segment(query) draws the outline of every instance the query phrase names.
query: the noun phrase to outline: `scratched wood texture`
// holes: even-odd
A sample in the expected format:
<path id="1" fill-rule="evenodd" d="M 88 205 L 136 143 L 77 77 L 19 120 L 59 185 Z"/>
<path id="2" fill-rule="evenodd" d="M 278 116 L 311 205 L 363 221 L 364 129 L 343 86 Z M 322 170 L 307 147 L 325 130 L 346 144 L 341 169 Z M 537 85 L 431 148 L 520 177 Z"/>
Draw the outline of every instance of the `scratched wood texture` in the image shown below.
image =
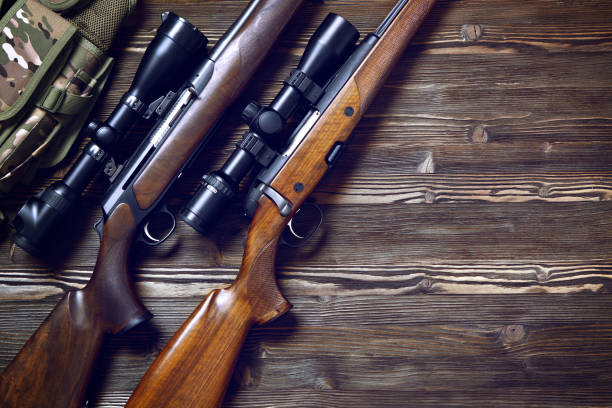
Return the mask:
<path id="1" fill-rule="evenodd" d="M 612 131 L 612 0 L 582 0 L 440 0 L 355 133 L 352 146 L 312 196 L 325 210 L 325 224 L 317 236 L 301 249 L 281 248 L 277 261 L 278 281 L 295 308 L 270 326 L 255 329 L 248 338 L 225 402 L 226 407 L 573 406 L 612 407 Z M 248 221 L 239 217 L 237 203 L 227 217 L 204 238 L 181 222 L 171 239 L 156 248 L 134 248 L 131 266 L 138 290 L 155 316 L 151 322 L 109 342 L 98 365 L 89 405 L 120 408 L 167 340 L 210 289 L 229 284 L 238 270 Z M 90 226 L 99 215 L 97 204 L 107 184 L 100 176 L 89 188 L 78 212 L 65 227 L 53 260 L 39 261 L 18 250 L 9 258 L 9 228 L 0 228 L 0 369 L 5 367 L 65 291 L 85 284 L 95 263 L 99 241 Z M 269 102 L 298 58 L 310 35 L 328 12 L 343 14 L 363 33 L 373 30 L 395 0 L 328 0 L 307 2 L 245 94 L 228 115 L 215 140 L 168 201 L 178 209 L 197 187 L 197 173 L 219 167 L 246 127 L 238 123 L 239 112 L 249 99 Z M 119 62 L 103 102 L 96 109 L 96 117 L 105 118 L 125 90 L 163 10 L 170 9 L 193 21 L 214 43 L 245 6 L 246 0 L 143 0 L 112 49 Z M 11 217 L 27 198 L 62 175 L 70 161 L 55 171 L 45 173 L 33 185 L 20 187 L 3 205 Z M 147 124 L 139 124 L 121 149 L 126 156 L 146 132 Z"/>

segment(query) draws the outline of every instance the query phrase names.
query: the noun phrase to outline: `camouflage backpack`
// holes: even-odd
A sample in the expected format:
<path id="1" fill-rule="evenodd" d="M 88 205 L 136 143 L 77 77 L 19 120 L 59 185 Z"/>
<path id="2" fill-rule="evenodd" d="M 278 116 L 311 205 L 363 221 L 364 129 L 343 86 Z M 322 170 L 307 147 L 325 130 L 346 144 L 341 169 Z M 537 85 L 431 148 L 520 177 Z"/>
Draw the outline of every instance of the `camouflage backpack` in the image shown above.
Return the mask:
<path id="1" fill-rule="evenodd" d="M 0 21 L 0 200 L 20 180 L 29 182 L 38 168 L 52 167 L 64 158 L 86 120 L 110 73 L 113 59 L 105 55 L 122 19 L 132 11 L 137 0 L 17 0 Z"/>

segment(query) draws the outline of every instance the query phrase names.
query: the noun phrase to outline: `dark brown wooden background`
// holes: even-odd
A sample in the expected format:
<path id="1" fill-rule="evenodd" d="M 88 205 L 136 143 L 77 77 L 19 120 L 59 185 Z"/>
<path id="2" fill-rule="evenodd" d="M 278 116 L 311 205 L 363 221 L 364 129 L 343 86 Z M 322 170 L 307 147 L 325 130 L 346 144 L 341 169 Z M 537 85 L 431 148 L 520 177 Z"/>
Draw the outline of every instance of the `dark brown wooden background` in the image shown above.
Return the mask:
<path id="1" fill-rule="evenodd" d="M 357 130 L 350 149 L 313 195 L 325 211 L 325 227 L 302 249 L 281 248 L 277 262 L 279 284 L 295 308 L 270 326 L 251 331 L 225 402 L 228 407 L 579 406 L 612 406 L 612 191 L 612 1 L 572 0 L 440 0 Z M 135 248 L 131 264 L 137 288 L 156 317 L 148 324 L 109 341 L 97 370 L 92 406 L 122 407 L 139 380 L 171 335 L 210 289 L 230 284 L 238 269 L 248 222 L 237 215 L 238 204 L 230 216 L 204 238 L 181 222 L 175 234 L 159 248 Z M 90 226 L 99 215 L 97 204 L 106 186 L 101 176 L 88 190 L 80 210 L 63 232 L 63 242 L 51 261 L 38 261 L 18 249 L 10 261 L 7 227 L 0 231 L 0 369 L 4 368 L 66 290 L 82 286 L 88 279 L 96 258 L 98 239 Z M 238 123 L 239 111 L 251 97 L 268 103 L 296 62 L 310 35 L 328 12 L 343 14 L 363 33 L 373 30 L 395 0 L 333 0 L 307 2 L 198 164 L 198 172 L 218 167 L 246 128 Z M 143 0 L 111 52 L 118 57 L 117 70 L 96 116 L 105 118 L 124 92 L 163 10 L 170 9 L 193 21 L 214 44 L 248 1 L 244 0 Z M 4 206 L 12 216 L 25 199 L 60 176 L 67 166 L 27 187 L 20 187 Z M 194 173 L 172 195 L 170 205 L 179 208 L 198 184 Z M 142 123 L 121 149 L 127 155 L 147 131 Z"/>

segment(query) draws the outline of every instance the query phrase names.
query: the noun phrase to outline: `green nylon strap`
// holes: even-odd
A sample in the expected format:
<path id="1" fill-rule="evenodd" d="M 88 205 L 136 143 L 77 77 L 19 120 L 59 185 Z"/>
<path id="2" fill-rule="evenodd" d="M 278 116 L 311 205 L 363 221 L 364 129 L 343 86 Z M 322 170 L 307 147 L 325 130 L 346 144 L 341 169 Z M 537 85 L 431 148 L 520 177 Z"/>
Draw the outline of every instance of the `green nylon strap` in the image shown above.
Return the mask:
<path id="1" fill-rule="evenodd" d="M 82 96 L 69 93 L 64 89 L 60 89 L 55 87 L 51 87 L 43 101 L 38 106 L 52 113 L 56 113 L 70 115 L 75 115 L 80 112 L 91 102 L 93 97 L 92 95 L 86 96 Z"/>
<path id="2" fill-rule="evenodd" d="M 90 103 L 76 115 L 71 123 L 71 127 L 73 131 L 66 133 L 62 142 L 50 148 L 47 157 L 43 158 L 39 163 L 40 167 L 45 168 L 53 166 L 57 164 L 65 157 L 79 133 L 79 131 L 85 124 L 95 103 Z M 102 91 L 110 75 L 114 62 L 113 58 L 107 57 L 105 62 L 98 72 L 96 76 L 89 81 L 90 84 L 95 83 L 94 90 L 91 95 L 95 99 L 89 100 L 92 102 L 96 100 Z M 88 41 L 84 38 L 80 38 L 81 44 Z"/>
<path id="3" fill-rule="evenodd" d="M 95 87 L 97 83 L 97 79 L 96 78 L 92 78 L 87 72 L 82 69 L 80 69 L 75 73 L 75 77 L 81 81 L 87 84 L 87 85 L 92 88 L 96 88 Z"/>

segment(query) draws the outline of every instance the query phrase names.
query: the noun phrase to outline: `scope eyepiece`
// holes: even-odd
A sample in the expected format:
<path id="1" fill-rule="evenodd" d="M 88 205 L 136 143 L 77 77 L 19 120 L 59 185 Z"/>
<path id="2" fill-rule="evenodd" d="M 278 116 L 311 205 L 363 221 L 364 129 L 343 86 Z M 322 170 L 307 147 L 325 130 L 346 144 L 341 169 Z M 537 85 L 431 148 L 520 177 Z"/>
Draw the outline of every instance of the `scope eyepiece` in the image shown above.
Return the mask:
<path id="1" fill-rule="evenodd" d="M 305 104 L 314 105 L 323 94 L 325 84 L 354 50 L 359 34 L 352 24 L 340 16 L 332 13 L 328 15 L 308 42 L 306 49 L 296 69 L 285 79 L 283 88 L 268 107 L 264 107 L 253 101 L 243 110 L 241 118 L 250 128 L 243 137 L 237 148 L 219 171 L 203 176 L 202 184 L 192 198 L 182 210 L 178 216 L 199 232 L 204 233 L 209 226 L 218 219 L 220 214 L 237 192 L 240 182 L 256 163 L 263 167 L 267 167 L 277 155 L 274 149 L 285 143 L 279 136 L 283 127 L 299 106 Z M 232 191 L 227 195 L 225 191 Z"/>
<path id="2" fill-rule="evenodd" d="M 230 200 L 234 198 L 237 188 L 229 183 L 218 174 L 214 173 L 209 175 L 204 175 L 202 179 L 203 186 L 194 197 L 190 201 L 189 205 L 184 207 L 179 216 L 189 225 L 202 234 L 206 233 L 206 227 L 214 223 L 215 219 L 220 215 Z"/>
<path id="3" fill-rule="evenodd" d="M 22 248 L 34 256 L 42 256 L 46 251 L 45 244 L 49 236 L 48 232 L 52 230 L 59 225 L 62 219 L 65 219 L 68 214 L 74 210 L 74 204 L 79 196 L 76 192 L 60 181 L 59 181 L 28 200 L 20 210 L 11 224 L 17 231 L 13 237 L 13 241 Z"/>

